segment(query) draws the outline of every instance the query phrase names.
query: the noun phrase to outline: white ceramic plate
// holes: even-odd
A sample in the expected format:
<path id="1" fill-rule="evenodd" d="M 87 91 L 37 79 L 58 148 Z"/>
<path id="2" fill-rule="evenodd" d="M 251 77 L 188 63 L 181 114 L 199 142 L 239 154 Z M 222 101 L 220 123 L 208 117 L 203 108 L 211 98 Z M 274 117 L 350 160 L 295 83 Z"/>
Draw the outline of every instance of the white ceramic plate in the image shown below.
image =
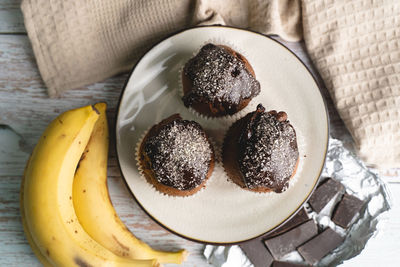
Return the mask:
<path id="1" fill-rule="evenodd" d="M 328 141 L 328 120 L 325 105 L 316 82 L 301 61 L 285 47 L 264 35 L 240 29 L 217 26 L 208 26 L 189 29 L 178 33 L 162 41 L 145 54 L 133 70 L 122 94 L 118 111 L 116 126 L 117 155 L 123 176 L 134 197 L 143 209 L 157 222 L 174 233 L 193 240 L 210 243 L 236 243 L 254 238 L 274 229 L 294 214 L 308 198 L 317 183 L 324 164 Z M 139 173 L 136 165 L 135 148 L 143 133 L 153 125 L 174 113 L 180 113 L 183 118 L 198 121 L 216 143 L 217 150 L 231 121 L 223 119 L 206 120 L 192 113 L 184 106 L 179 94 L 179 72 L 186 61 L 208 41 L 230 45 L 235 49 L 243 53 L 253 67 L 261 86 L 261 94 L 253 99 L 246 111 L 254 111 L 257 104 L 261 103 L 269 110 L 273 109 L 286 111 L 291 122 L 297 132 L 300 157 L 300 162 L 296 175 L 291 181 L 289 189 L 283 193 L 255 193 L 244 190 L 227 180 L 222 167 L 218 163 L 205 188 L 189 198 L 172 197 L 161 194 L 154 190 Z"/>

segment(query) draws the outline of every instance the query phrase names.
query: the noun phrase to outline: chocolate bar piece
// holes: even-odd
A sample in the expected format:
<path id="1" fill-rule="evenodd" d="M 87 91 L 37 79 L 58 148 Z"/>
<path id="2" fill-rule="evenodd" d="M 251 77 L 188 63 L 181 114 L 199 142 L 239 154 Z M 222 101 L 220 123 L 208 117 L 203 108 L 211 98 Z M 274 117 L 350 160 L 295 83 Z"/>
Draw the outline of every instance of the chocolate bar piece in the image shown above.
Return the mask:
<path id="1" fill-rule="evenodd" d="M 272 255 L 275 259 L 279 259 L 288 253 L 294 251 L 297 247 L 313 237 L 318 234 L 318 227 L 312 219 L 306 222 L 287 232 L 272 238 L 268 239 L 264 241 Z"/>
<path id="2" fill-rule="evenodd" d="M 239 245 L 240 247 L 255 267 L 263 267 L 270 266 L 273 261 L 273 258 L 261 240 L 261 239 L 257 238 L 257 239 L 246 242 Z"/>
<path id="3" fill-rule="evenodd" d="M 306 208 L 302 208 L 288 221 L 272 232 L 266 235 L 265 237 L 269 239 L 270 238 L 276 236 L 289 230 L 305 222 L 310 219 L 309 218 L 308 215 L 305 209 Z"/>
<path id="4" fill-rule="evenodd" d="M 307 265 L 299 264 L 290 262 L 276 261 L 274 261 L 271 266 L 272 267 L 305 267 L 309 265 Z"/>
<path id="5" fill-rule="evenodd" d="M 323 183 L 317 187 L 317 188 L 308 201 L 312 208 L 312 209 L 318 213 L 333 199 L 337 196 L 343 194 L 344 190 L 345 190 L 343 185 L 339 182 L 331 178 L 326 179 L 328 180 L 323 181 Z"/>
<path id="6" fill-rule="evenodd" d="M 334 213 L 332 220 L 334 223 L 344 228 L 348 228 L 350 225 L 354 220 L 359 213 L 365 202 L 361 200 L 354 196 L 345 193 L 342 199 L 335 210 Z"/>
<path id="7" fill-rule="evenodd" d="M 316 264 L 320 260 L 326 255 L 333 250 L 343 243 L 344 238 L 330 228 L 328 227 L 321 233 L 315 237 L 298 248 L 297 250 L 306 261 L 311 264 Z"/>

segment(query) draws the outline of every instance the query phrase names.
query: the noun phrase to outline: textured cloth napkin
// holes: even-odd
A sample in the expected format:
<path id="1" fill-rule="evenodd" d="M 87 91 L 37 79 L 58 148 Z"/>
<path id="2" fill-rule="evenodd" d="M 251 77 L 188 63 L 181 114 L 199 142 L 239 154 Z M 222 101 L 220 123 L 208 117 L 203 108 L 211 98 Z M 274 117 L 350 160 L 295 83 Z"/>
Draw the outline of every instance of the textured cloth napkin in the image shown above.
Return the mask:
<path id="1" fill-rule="evenodd" d="M 357 0 L 353 1 L 339 0 L 303 0 L 302 6 L 304 39 L 310 57 L 320 73 L 340 115 L 353 137 L 358 149 L 359 156 L 368 163 L 380 167 L 400 167 L 400 1 L 386 0 Z"/>
<path id="2" fill-rule="evenodd" d="M 135 62 L 150 46 L 170 33 L 185 27 L 200 24 L 224 24 L 252 29 L 267 34 L 274 33 L 289 41 L 297 41 L 304 38 L 308 53 L 319 71 L 343 120 L 354 138 L 360 157 L 374 167 L 400 167 L 400 2 L 391 0 L 238 0 L 200 0 L 196 1 L 184 0 L 99 0 L 85 1 L 63 0 L 23 0 L 21 7 L 24 15 L 25 24 L 36 58 L 41 75 L 48 88 L 49 96 L 55 96 L 65 90 L 98 81 L 123 71 L 129 70 Z"/>

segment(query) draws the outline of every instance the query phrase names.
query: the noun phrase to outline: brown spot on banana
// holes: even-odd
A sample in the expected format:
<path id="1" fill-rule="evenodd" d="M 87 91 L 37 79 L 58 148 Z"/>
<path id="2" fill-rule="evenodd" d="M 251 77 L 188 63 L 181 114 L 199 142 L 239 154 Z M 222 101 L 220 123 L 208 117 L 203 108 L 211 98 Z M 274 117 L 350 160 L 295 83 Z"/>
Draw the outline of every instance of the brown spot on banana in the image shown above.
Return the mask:
<path id="1" fill-rule="evenodd" d="M 46 249 L 46 252 L 47 256 L 50 256 L 50 253 L 48 249 Z"/>
<path id="2" fill-rule="evenodd" d="M 130 250 L 130 248 L 124 245 L 113 235 L 112 236 L 112 237 L 116 242 L 123 250 L 128 251 Z M 125 256 L 127 256 L 126 254 Z"/>
<path id="3" fill-rule="evenodd" d="M 82 161 L 84 160 L 86 156 L 89 151 L 90 150 L 87 150 L 82 153 L 84 154 L 82 154 L 80 159 L 76 168 L 75 173 L 75 175 L 80 166 L 81 161 Z"/>
<path id="4" fill-rule="evenodd" d="M 86 158 L 86 156 L 89 151 L 90 150 L 85 150 L 82 155 L 80 159 L 78 164 Z"/>
<path id="5" fill-rule="evenodd" d="M 99 115 L 100 115 L 100 112 L 96 109 L 94 105 L 91 105 L 92 109 Z"/>
<path id="6" fill-rule="evenodd" d="M 91 265 L 82 259 L 78 257 L 76 257 L 75 256 L 74 261 L 79 267 L 92 267 L 92 265 Z"/>

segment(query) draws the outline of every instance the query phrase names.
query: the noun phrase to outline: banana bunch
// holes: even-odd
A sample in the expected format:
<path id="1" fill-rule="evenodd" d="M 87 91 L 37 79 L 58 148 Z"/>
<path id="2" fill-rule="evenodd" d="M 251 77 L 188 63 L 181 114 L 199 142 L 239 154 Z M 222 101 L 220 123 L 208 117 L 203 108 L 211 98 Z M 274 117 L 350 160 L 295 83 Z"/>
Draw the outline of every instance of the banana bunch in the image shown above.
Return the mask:
<path id="1" fill-rule="evenodd" d="M 126 227 L 117 215 L 109 197 L 107 183 L 108 129 L 105 103 L 99 103 L 94 106 L 87 106 L 65 112 L 56 118 L 47 128 L 40 139 L 27 163 L 21 187 L 20 201 L 22 221 L 26 237 L 35 254 L 44 266 L 139 266 L 160 266 L 160 263 L 182 263 L 188 253 L 184 250 L 176 252 L 164 252 L 154 250 L 146 244 L 135 237 Z"/>

